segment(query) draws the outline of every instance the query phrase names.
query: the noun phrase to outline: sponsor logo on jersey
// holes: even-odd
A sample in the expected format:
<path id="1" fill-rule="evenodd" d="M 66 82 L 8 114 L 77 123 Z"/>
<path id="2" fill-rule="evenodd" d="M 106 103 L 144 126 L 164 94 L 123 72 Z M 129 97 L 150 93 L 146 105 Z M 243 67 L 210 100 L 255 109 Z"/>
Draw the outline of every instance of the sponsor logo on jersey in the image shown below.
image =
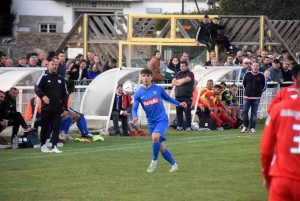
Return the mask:
<path id="1" fill-rule="evenodd" d="M 61 80 L 58 80 L 58 83 L 61 84 Z"/>
<path id="2" fill-rule="evenodd" d="M 287 92 L 292 92 L 293 91 L 298 92 L 298 89 L 296 88 L 287 88 Z"/>
<path id="3" fill-rule="evenodd" d="M 143 104 L 145 106 L 153 105 L 158 103 L 159 101 L 160 100 L 156 97 L 154 98 L 153 98 L 149 100 L 144 101 Z"/>
<path id="4" fill-rule="evenodd" d="M 280 116 L 287 117 L 293 117 L 297 120 L 300 120 L 300 111 L 296 111 L 288 109 L 287 110 L 283 109 L 282 111 L 281 109 Z"/>
<path id="5" fill-rule="evenodd" d="M 156 95 L 157 93 L 157 91 L 153 91 L 153 95 Z"/>

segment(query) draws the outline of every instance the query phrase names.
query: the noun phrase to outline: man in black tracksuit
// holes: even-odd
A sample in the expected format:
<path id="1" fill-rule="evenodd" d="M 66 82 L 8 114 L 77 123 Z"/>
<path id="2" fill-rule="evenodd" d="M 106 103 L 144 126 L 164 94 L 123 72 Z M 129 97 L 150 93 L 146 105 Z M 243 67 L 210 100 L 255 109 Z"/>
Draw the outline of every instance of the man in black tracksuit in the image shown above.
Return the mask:
<path id="1" fill-rule="evenodd" d="M 42 100 L 42 112 L 41 145 L 42 145 L 41 150 L 43 152 L 48 152 L 61 153 L 61 151 L 57 149 L 56 145 L 58 140 L 59 131 L 61 124 L 61 115 L 63 114 L 64 110 L 63 106 L 66 105 L 66 89 L 65 82 L 64 78 L 60 76 L 56 73 L 57 71 L 57 66 L 55 65 L 55 61 L 50 61 L 48 65 L 48 74 L 43 74 L 38 80 L 35 86 L 35 92 L 38 97 Z M 45 144 L 47 135 L 47 129 L 49 128 L 50 122 L 52 126 L 52 150 L 50 151 Z"/>
<path id="2" fill-rule="evenodd" d="M 196 35 L 196 45 L 198 46 L 200 43 L 205 45 L 206 46 L 208 51 L 210 52 L 215 49 L 215 42 L 211 37 L 211 35 L 208 28 L 208 23 L 209 17 L 206 15 L 205 15 L 202 21 L 199 25 L 197 29 Z M 209 42 L 211 44 L 211 48 L 209 44 Z"/>
<path id="3" fill-rule="evenodd" d="M 227 53 L 228 54 L 232 54 L 233 52 L 233 48 L 230 43 L 230 42 L 226 36 L 219 35 L 218 30 L 220 29 L 224 29 L 226 26 L 219 25 L 219 18 L 215 17 L 209 25 L 208 28 L 210 32 L 212 39 L 217 43 L 224 43 Z"/>
<path id="4" fill-rule="evenodd" d="M 241 132 L 244 133 L 249 130 L 250 130 L 251 133 L 255 133 L 256 119 L 259 104 L 262 93 L 266 90 L 267 86 L 266 79 L 263 73 L 259 72 L 259 64 L 254 62 L 252 65 L 252 70 L 245 73 L 243 80 L 244 93 L 243 108 L 243 122 L 244 126 Z M 248 128 L 249 122 L 249 118 L 248 113 L 251 106 L 251 109 L 250 129 Z"/>

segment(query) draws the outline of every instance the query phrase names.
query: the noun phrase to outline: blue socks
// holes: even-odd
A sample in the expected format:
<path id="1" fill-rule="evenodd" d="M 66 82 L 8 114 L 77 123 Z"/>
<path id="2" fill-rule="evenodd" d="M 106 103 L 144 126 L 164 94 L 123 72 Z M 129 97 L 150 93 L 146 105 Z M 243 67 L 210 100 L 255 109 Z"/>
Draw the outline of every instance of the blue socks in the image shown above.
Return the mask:
<path id="1" fill-rule="evenodd" d="M 60 132 L 63 131 L 64 131 L 65 134 L 68 134 L 69 133 L 69 129 L 72 121 L 73 120 L 72 116 L 68 116 L 66 120 L 65 121 L 63 117 L 62 119 L 62 123 L 60 128 Z"/>
<path id="2" fill-rule="evenodd" d="M 82 136 L 89 134 L 89 130 L 88 129 L 86 120 L 84 116 L 80 118 L 77 122 L 77 126 L 80 131 Z"/>
<path id="3" fill-rule="evenodd" d="M 160 144 L 161 144 L 158 140 L 158 142 L 152 144 L 152 148 L 153 156 L 152 160 L 156 161 L 158 157 L 160 149 Z"/>
<path id="4" fill-rule="evenodd" d="M 168 150 L 167 148 L 166 151 L 163 153 L 161 153 L 165 160 L 166 160 L 172 165 L 176 164 L 175 163 L 175 162 L 171 154 Z"/>

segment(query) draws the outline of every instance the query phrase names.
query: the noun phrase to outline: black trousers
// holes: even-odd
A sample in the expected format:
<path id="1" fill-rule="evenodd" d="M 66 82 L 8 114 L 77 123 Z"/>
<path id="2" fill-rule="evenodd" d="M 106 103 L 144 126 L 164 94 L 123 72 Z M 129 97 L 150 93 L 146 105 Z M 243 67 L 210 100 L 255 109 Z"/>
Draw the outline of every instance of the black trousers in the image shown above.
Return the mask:
<path id="1" fill-rule="evenodd" d="M 176 107 L 176 111 L 178 120 L 178 126 L 181 127 L 182 127 L 183 119 L 183 111 L 185 114 L 187 126 L 188 127 L 186 128 L 191 127 L 191 112 L 192 98 L 190 97 L 177 97 L 176 100 L 180 102 L 185 102 L 187 104 L 187 108 L 180 107 Z"/>
<path id="2" fill-rule="evenodd" d="M 42 117 L 41 122 L 42 120 L 41 129 L 41 145 L 43 145 L 46 143 L 47 135 L 47 131 L 49 127 L 49 126 L 51 122 L 52 128 L 52 148 L 57 145 L 60 127 L 61 125 L 61 118 L 62 110 L 50 111 L 43 111 L 42 109 Z"/>
<path id="3" fill-rule="evenodd" d="M 20 125 L 25 129 L 27 128 L 27 125 L 23 117 L 20 112 L 16 112 L 14 113 L 10 113 L 9 116 L 8 127 L 10 126 L 14 127 L 12 129 L 12 134 L 11 141 L 13 140 L 14 136 L 16 136 L 18 133 Z"/>
<path id="4" fill-rule="evenodd" d="M 229 41 L 227 36 L 223 36 L 221 35 L 215 38 L 212 39 L 217 43 L 224 43 L 226 50 L 226 51 L 230 51 L 230 48 L 229 48 L 231 45 L 230 41 Z"/>
<path id="5" fill-rule="evenodd" d="M 213 39 L 209 38 L 205 40 L 199 40 L 200 43 L 206 45 L 208 51 L 210 52 L 212 52 L 210 51 L 215 49 L 215 45 L 216 43 Z"/>

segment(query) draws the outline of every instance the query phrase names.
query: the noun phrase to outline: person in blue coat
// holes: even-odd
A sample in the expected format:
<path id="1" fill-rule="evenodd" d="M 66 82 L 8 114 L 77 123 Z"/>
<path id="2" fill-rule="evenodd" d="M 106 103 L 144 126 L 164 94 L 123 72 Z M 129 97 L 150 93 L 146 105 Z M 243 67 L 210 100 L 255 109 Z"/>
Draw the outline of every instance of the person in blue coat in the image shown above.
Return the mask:
<path id="1" fill-rule="evenodd" d="M 93 79 L 95 78 L 102 73 L 100 65 L 98 63 L 94 63 L 92 69 L 90 69 L 92 70 L 88 69 L 88 79 Z"/>

